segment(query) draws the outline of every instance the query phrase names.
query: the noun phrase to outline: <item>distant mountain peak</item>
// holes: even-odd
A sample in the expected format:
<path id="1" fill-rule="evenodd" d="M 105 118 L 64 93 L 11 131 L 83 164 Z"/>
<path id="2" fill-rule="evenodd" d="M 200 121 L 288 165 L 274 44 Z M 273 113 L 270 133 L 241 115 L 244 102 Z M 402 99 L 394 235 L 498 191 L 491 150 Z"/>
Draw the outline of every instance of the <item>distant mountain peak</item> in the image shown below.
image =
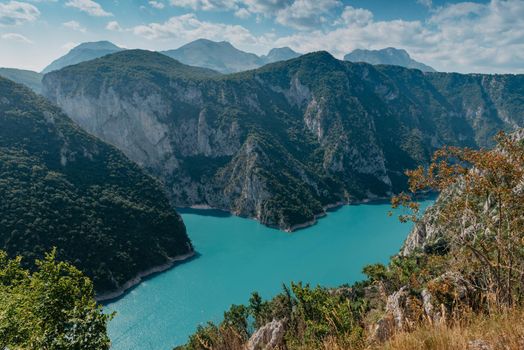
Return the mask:
<path id="1" fill-rule="evenodd" d="M 409 54 L 406 50 L 392 47 L 389 47 L 377 50 L 357 49 L 344 56 L 344 60 L 354 62 L 364 62 L 376 65 L 377 64 L 381 64 L 402 66 L 408 68 L 417 69 L 428 72 L 436 72 L 433 68 L 411 58 Z"/>
<path id="2" fill-rule="evenodd" d="M 95 49 L 98 50 L 122 50 L 121 48 L 109 41 L 97 41 L 95 42 L 85 42 L 80 44 L 72 49 L 71 51 L 74 50 Z"/>
<path id="3" fill-rule="evenodd" d="M 72 49 L 65 55 L 55 60 L 42 71 L 43 74 L 60 69 L 64 67 L 76 64 L 101 57 L 113 53 L 125 50 L 108 41 L 98 41 L 96 42 L 88 42 L 82 43 Z"/>
<path id="4" fill-rule="evenodd" d="M 272 54 L 279 53 L 296 53 L 295 51 L 290 48 L 286 46 L 286 47 L 273 48 L 269 51 L 268 56 Z"/>
<path id="5" fill-rule="evenodd" d="M 197 39 L 176 49 L 164 51 L 162 53 L 187 65 L 206 68 L 218 71 L 222 73 L 230 73 L 257 68 L 261 65 L 257 55 L 240 50 L 227 41 L 218 42 L 207 39 Z"/>
<path id="6" fill-rule="evenodd" d="M 215 41 L 203 38 L 200 38 L 186 44 L 177 49 L 176 50 L 202 46 L 216 48 L 222 48 L 229 49 L 238 50 L 237 48 L 233 46 L 230 42 L 226 41 Z"/>
<path id="7" fill-rule="evenodd" d="M 266 56 L 262 56 L 261 59 L 262 60 L 266 63 L 271 63 L 279 61 L 288 60 L 294 58 L 295 58 L 301 55 L 290 48 L 288 47 L 282 47 L 278 48 L 274 48 L 270 50 Z"/>
<path id="8" fill-rule="evenodd" d="M 284 47 L 271 49 L 267 55 L 263 56 L 257 56 L 256 54 L 243 51 L 237 48 L 228 41 L 221 41 L 219 42 L 203 38 L 199 38 L 176 49 L 164 51 L 162 53 L 187 65 L 196 66 L 212 69 L 224 73 L 233 73 L 257 68 L 269 63 L 287 60 L 297 57 L 301 55 L 288 47 Z"/>

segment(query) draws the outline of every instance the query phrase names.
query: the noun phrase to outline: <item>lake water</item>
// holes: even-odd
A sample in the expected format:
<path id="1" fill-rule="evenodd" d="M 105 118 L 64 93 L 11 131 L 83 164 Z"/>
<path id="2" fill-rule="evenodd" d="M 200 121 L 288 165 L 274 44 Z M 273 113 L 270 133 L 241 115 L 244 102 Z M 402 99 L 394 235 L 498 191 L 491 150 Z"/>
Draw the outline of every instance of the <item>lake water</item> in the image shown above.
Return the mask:
<path id="1" fill-rule="evenodd" d="M 182 215 L 193 243 L 200 255 L 196 258 L 146 280 L 123 297 L 105 306 L 108 312 L 116 310 L 117 314 L 108 327 L 114 350 L 167 350 L 184 343 L 197 326 L 208 321 L 220 321 L 224 312 L 232 304 L 247 303 L 252 291 L 257 291 L 264 297 L 268 298 L 280 292 L 282 284 L 297 281 L 307 282 L 313 285 L 334 286 L 353 282 L 362 278 L 361 270 L 364 265 L 379 262 L 385 262 L 399 250 L 411 226 L 407 224 L 401 224 L 396 216 L 388 217 L 389 203 L 345 206 L 330 213 L 313 226 L 293 233 L 287 233 L 266 227 L 253 220 L 229 216 L 214 216 L 195 213 L 183 213 Z M 426 201 L 421 204 L 425 207 L 432 201 Z"/>

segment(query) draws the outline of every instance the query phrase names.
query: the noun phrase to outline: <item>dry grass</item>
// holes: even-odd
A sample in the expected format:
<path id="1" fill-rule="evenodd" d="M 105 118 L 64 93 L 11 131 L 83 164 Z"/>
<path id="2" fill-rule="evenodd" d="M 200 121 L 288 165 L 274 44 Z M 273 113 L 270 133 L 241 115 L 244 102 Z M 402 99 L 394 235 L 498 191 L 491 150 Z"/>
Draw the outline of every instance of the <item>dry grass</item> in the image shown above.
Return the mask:
<path id="1" fill-rule="evenodd" d="M 402 333 L 398 334 L 391 340 L 384 344 L 373 348 L 373 350 L 524 350 L 524 310 L 518 310 L 504 313 L 496 316 L 488 317 L 474 317 L 460 324 L 452 326 L 422 327 L 411 333 Z"/>

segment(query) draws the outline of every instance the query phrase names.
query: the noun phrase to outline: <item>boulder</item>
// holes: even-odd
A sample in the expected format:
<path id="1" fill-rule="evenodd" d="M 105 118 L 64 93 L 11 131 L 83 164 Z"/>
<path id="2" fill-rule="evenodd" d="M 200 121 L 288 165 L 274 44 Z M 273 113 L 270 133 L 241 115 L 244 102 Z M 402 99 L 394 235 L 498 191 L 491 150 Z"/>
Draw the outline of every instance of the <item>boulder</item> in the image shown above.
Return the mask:
<path id="1" fill-rule="evenodd" d="M 286 345 L 284 340 L 285 334 L 285 324 L 283 320 L 272 320 L 272 321 L 259 328 L 250 338 L 246 346 L 246 350 L 269 350 L 280 349 Z"/>

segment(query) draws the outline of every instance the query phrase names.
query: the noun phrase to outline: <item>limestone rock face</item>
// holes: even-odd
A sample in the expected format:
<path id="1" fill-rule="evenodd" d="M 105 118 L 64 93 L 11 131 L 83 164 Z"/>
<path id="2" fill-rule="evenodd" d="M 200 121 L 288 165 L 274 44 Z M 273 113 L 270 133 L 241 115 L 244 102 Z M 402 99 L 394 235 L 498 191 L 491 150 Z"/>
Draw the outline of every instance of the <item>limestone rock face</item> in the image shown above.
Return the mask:
<path id="1" fill-rule="evenodd" d="M 437 200 L 435 204 L 426 210 L 422 219 L 416 223 L 412 230 L 406 239 L 400 253 L 402 255 L 407 256 L 418 250 L 422 250 L 429 244 L 436 241 L 439 238 L 443 236 L 444 232 L 443 227 L 439 224 L 438 219 L 440 210 L 439 207 L 441 201 Z"/>
<path id="2" fill-rule="evenodd" d="M 250 338 L 246 346 L 246 350 L 269 350 L 278 349 L 284 345 L 285 327 L 285 323 L 281 320 L 274 320 L 269 323 L 259 328 Z"/>
<path id="3" fill-rule="evenodd" d="M 405 309 L 408 296 L 407 288 L 403 287 L 400 290 L 388 296 L 384 316 L 373 326 L 371 338 L 379 342 L 384 342 L 397 332 L 404 330 L 407 319 Z"/>
<path id="4" fill-rule="evenodd" d="M 288 230 L 302 224 L 312 222 L 331 204 L 387 197 L 406 188 L 405 170 L 427 162 L 435 148 L 445 144 L 461 146 L 483 146 L 498 128 L 512 128 L 516 125 L 524 125 L 523 107 L 518 103 L 524 92 L 511 90 L 507 86 L 524 86 L 522 76 L 465 76 L 440 73 L 428 74 L 400 67 L 376 66 L 338 61 L 326 52 L 304 55 L 295 59 L 266 66 L 256 70 L 225 76 L 200 68 L 186 66 L 161 54 L 137 50 L 128 50 L 47 74 L 44 78 L 43 94 L 66 111 L 84 129 L 122 150 L 125 154 L 163 182 L 174 205 L 182 207 L 204 205 L 255 218 L 266 224 Z M 413 246 L 433 234 L 431 227 L 420 227 L 419 239 L 413 236 Z M 480 85 L 491 98 L 476 93 Z M 460 94 L 463 89 L 474 92 Z"/>

